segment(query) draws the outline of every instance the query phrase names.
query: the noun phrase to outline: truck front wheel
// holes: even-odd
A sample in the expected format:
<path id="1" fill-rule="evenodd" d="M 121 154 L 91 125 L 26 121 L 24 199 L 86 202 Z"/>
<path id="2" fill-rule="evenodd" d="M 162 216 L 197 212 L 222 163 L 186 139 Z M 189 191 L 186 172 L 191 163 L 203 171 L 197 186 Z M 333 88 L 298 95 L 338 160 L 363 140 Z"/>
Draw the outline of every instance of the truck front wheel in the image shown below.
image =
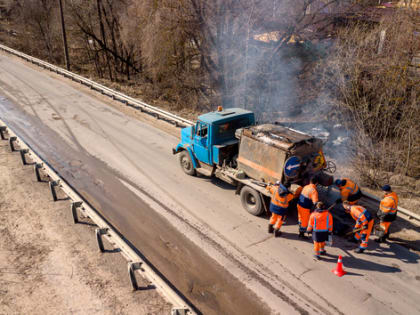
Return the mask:
<path id="1" fill-rule="evenodd" d="M 180 165 L 184 172 L 189 175 L 192 176 L 196 175 L 196 169 L 195 171 L 190 155 L 189 157 L 189 153 L 186 151 L 182 151 L 180 154 L 179 159 Z"/>
<path id="2" fill-rule="evenodd" d="M 245 209 L 247 211 L 251 214 L 257 216 L 261 215 L 264 211 L 262 201 L 260 195 L 257 191 L 252 188 L 248 186 L 244 186 L 241 190 L 240 195 L 242 205 Z"/>

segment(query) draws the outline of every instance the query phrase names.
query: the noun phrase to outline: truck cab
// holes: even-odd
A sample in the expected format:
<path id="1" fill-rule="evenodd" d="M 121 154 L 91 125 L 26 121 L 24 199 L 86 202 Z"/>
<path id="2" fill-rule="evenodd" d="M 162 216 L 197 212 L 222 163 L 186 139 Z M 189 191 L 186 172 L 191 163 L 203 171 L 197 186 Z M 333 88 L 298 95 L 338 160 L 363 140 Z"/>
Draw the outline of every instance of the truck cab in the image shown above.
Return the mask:
<path id="1" fill-rule="evenodd" d="M 227 163 L 233 166 L 235 157 L 238 153 L 239 141 L 235 136 L 235 131 L 241 128 L 251 126 L 255 124 L 255 117 L 253 112 L 239 108 L 231 108 L 224 110 L 220 108 L 216 111 L 204 114 L 199 116 L 195 126 L 183 128 L 181 132 L 181 141 L 173 151 L 174 154 L 181 152 L 180 161 L 184 171 L 188 174 L 193 175 L 195 170 L 208 175 L 212 172 L 217 165 L 220 166 Z"/>

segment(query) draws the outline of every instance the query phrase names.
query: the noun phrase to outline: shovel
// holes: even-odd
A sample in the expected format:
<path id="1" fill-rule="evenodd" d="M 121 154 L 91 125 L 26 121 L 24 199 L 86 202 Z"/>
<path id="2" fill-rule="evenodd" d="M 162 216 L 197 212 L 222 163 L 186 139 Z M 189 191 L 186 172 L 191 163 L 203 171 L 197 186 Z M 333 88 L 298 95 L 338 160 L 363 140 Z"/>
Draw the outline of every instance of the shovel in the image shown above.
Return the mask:
<path id="1" fill-rule="evenodd" d="M 362 226 L 361 228 L 355 229 L 345 234 L 346 237 L 358 232 L 364 229 L 363 228 Z"/>

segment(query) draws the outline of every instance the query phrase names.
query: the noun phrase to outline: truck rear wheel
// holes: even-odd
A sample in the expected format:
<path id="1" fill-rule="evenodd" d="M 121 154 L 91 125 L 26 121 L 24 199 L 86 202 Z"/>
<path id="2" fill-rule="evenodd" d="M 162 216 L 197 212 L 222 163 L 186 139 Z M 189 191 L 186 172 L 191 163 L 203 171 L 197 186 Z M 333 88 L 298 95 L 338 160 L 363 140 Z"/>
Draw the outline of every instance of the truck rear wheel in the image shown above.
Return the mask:
<path id="1" fill-rule="evenodd" d="M 190 156 L 188 152 L 184 150 L 184 151 L 181 152 L 179 158 L 180 165 L 184 172 L 189 175 L 192 176 L 196 175 L 196 170 L 195 170 Z"/>
<path id="2" fill-rule="evenodd" d="M 248 186 L 244 186 L 241 190 L 240 195 L 242 205 L 245 209 L 248 212 L 253 215 L 258 216 L 262 214 L 264 210 L 263 207 L 262 201 L 260 195 L 257 191 L 252 188 Z"/>

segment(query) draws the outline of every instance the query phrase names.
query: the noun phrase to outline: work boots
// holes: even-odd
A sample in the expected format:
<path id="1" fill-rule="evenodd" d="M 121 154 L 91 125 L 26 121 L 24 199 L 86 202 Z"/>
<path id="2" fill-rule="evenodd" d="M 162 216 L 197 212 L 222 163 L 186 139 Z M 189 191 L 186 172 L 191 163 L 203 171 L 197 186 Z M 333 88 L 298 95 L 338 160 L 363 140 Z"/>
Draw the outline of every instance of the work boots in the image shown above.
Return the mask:
<path id="1" fill-rule="evenodd" d="M 274 232 L 274 236 L 277 237 L 281 236 L 282 233 L 281 232 L 279 229 L 275 229 Z"/>
<path id="2" fill-rule="evenodd" d="M 304 233 L 306 232 L 299 232 L 299 238 L 306 239 L 307 239 L 307 235 L 306 237 Z"/>
<path id="3" fill-rule="evenodd" d="M 269 224 L 268 227 L 268 233 L 273 233 L 274 232 L 274 228 L 272 224 Z"/>
<path id="4" fill-rule="evenodd" d="M 354 251 L 357 253 L 363 253 L 364 251 L 364 249 L 363 249 L 359 247 L 360 248 L 358 248 Z"/>

